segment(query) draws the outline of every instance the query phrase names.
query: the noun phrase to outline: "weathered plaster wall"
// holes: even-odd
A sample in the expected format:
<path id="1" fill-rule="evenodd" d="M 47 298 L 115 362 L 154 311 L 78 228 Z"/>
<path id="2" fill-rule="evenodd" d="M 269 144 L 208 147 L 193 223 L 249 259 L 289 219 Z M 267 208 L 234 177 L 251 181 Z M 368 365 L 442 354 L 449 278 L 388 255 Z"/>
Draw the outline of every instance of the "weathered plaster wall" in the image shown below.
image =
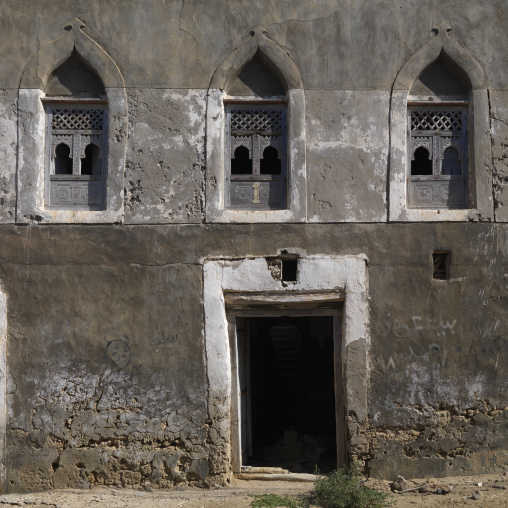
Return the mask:
<path id="1" fill-rule="evenodd" d="M 201 268 L 195 265 L 139 266 L 130 264 L 124 267 L 101 265 L 101 257 L 95 255 L 91 265 L 85 260 L 75 265 L 48 258 L 39 266 L 27 266 L 20 279 L 13 273 L 5 278 L 9 287 L 10 309 L 9 322 L 11 333 L 8 349 L 10 365 L 9 388 L 9 488 L 13 490 L 29 490 L 52 487 L 109 483 L 122 485 L 139 484 L 143 477 L 155 479 L 162 485 L 185 480 L 204 480 L 209 473 L 205 398 L 206 392 L 201 323 L 193 318 L 200 313 Z"/>
<path id="2" fill-rule="evenodd" d="M 349 454 L 366 460 L 372 474 L 389 478 L 397 471 L 430 475 L 499 469 L 506 466 L 507 323 L 505 313 L 507 244 L 505 226 L 488 224 L 316 225 L 186 226 L 75 227 L 4 226 L 0 257 L 0 279 L 8 296 L 8 489 L 17 490 L 99 484 L 129 485 L 147 482 L 156 487 L 186 481 L 224 481 L 229 472 L 228 435 L 212 417 L 216 406 L 212 399 L 208 405 L 200 260 L 209 257 L 275 256 L 280 249 L 298 249 L 302 255 L 368 255 L 372 347 L 369 355 L 370 375 L 368 420 L 358 423 L 355 411 L 348 414 Z M 431 252 L 438 247 L 452 249 L 452 281 L 432 281 Z"/>
<path id="3" fill-rule="evenodd" d="M 496 209 L 496 220 L 504 222 L 508 221 L 508 204 L 505 204 L 507 199 L 508 171 L 508 93 L 505 91 L 492 90 L 490 94 L 491 120 L 492 153 L 494 177 L 494 201 Z"/>
<path id="4" fill-rule="evenodd" d="M 205 90 L 161 90 L 131 89 L 129 93 L 129 132 L 128 155 L 126 164 L 125 215 L 125 222 L 134 224 L 159 223 L 202 222 L 204 208 L 204 158 Z"/>
<path id="5" fill-rule="evenodd" d="M 187 482 L 224 482 L 230 474 L 229 433 L 214 416 L 221 401 L 210 400 L 204 333 L 202 265 L 205 259 L 274 256 L 283 248 L 307 255 L 368 257 L 371 349 L 368 362 L 371 384 L 358 386 L 368 390 L 368 418 L 350 411 L 347 418 L 349 456 L 363 459 L 374 476 L 462 473 L 500 469 L 507 466 L 507 384 L 508 324 L 506 316 L 508 246 L 504 222 L 508 221 L 506 151 L 508 144 L 508 71 L 505 42 L 508 9 L 504 0 L 426 2 L 350 0 L 297 1 L 149 0 L 60 2 L 20 0 L 4 2 L 1 19 L 0 128 L 0 278 L 7 301 L 7 489 L 14 491 L 101 484 L 166 486 Z M 392 85 L 404 64 L 430 39 L 437 25 L 452 27 L 441 34 L 467 50 L 485 75 L 480 133 L 492 146 L 481 150 L 477 172 L 489 207 L 477 222 L 388 224 L 390 204 Z M 113 213 L 93 216 L 67 213 L 61 222 L 115 223 L 108 225 L 25 225 L 54 219 L 58 213 L 35 215 L 15 205 L 31 196 L 44 168 L 40 89 L 20 86 L 28 64 L 57 38 L 69 42 L 73 30 L 80 30 L 98 44 L 110 82 L 106 84 L 112 115 L 108 169 L 115 182 Z M 217 70 L 235 50 L 251 41 L 250 31 L 265 34 L 293 64 L 302 83 L 289 91 L 302 116 L 294 123 L 293 178 L 298 175 L 298 210 L 257 214 L 260 224 L 240 225 L 255 220 L 250 213 L 207 213 L 210 199 L 217 201 L 213 179 L 223 171 L 214 141 L 222 136 L 220 89 L 209 89 Z M 432 250 L 452 250 L 451 281 L 432 281 Z M 48 79 L 36 73 L 48 62 L 43 58 L 32 68 L 34 81 Z M 399 97 L 399 120 L 405 122 L 404 96 Z M 355 382 L 366 373 L 354 362 Z M 469 214 L 447 214 L 455 222 Z M 395 145 L 403 152 L 404 132 Z"/>
<path id="6" fill-rule="evenodd" d="M 348 221 L 371 222 L 386 221 L 386 182 L 389 140 L 387 127 L 388 121 L 389 93 L 385 92 L 321 91 L 310 90 L 306 93 L 307 133 L 307 166 L 312 169 L 308 176 L 308 217 L 310 222 L 331 222 Z"/>
<path id="7" fill-rule="evenodd" d="M 30 0 L 23 0 L 5 5 L 2 27 L 3 70 L 0 88 L 18 88 L 20 68 L 38 51 L 40 45 L 61 35 L 64 26 L 76 16 L 86 23 L 86 30 L 109 54 L 119 66 L 128 87 L 165 88 L 206 88 L 214 71 L 228 54 L 258 25 L 263 25 L 273 40 L 290 54 L 300 70 L 305 89 L 389 89 L 397 72 L 410 55 L 416 51 L 429 39 L 431 29 L 443 20 L 453 24 L 453 30 L 460 43 L 477 58 L 485 62 L 485 70 L 494 89 L 506 89 L 508 82 L 505 69 L 498 64 L 505 61 L 503 38 L 507 19 L 506 6 L 504 0 L 480 0 L 465 3 L 461 0 L 449 0 L 442 2 L 420 2 L 416 0 L 383 0 L 373 3 L 366 0 L 335 0 L 279 2 L 260 0 L 250 2 L 248 8 L 242 0 L 173 0 L 162 3 L 157 0 L 110 2 L 106 5 L 98 0 L 79 0 L 70 4 L 45 0 L 33 4 Z M 22 33 L 24 44 L 18 44 Z"/>
<path id="8" fill-rule="evenodd" d="M 378 281 L 383 287 L 394 281 L 411 296 L 402 307 L 395 290 L 386 292 L 383 298 L 372 294 L 372 311 L 378 324 L 372 328 L 374 346 L 371 352 L 371 430 L 365 437 L 370 441 L 368 454 L 374 457 L 370 464 L 372 475 L 390 477 L 402 469 L 414 477 L 429 469 L 434 474 L 466 474 L 478 470 L 502 470 L 508 462 L 507 444 L 508 428 L 507 394 L 508 384 L 503 365 L 508 359 L 506 330 L 502 311 L 507 295 L 506 272 L 506 228 L 489 226 L 484 229 L 465 229 L 462 243 L 449 231 L 428 231 L 420 241 L 407 242 L 404 233 L 398 234 L 399 261 L 385 267 Z M 452 254 L 451 279 L 447 281 L 430 280 L 428 267 L 431 250 L 450 247 Z M 489 268 L 478 266 L 480 258 L 488 259 Z"/>
<path id="9" fill-rule="evenodd" d="M 17 92 L 14 90 L 2 90 L 0 93 L 0 222 L 5 223 L 12 223 L 15 219 L 16 189 L 15 181 L 16 169 L 17 133 Z"/>
<path id="10" fill-rule="evenodd" d="M 305 94 L 306 158 L 300 153 L 292 172 L 295 177 L 304 165 L 310 167 L 305 176 L 307 208 L 300 204 L 292 214 L 280 214 L 280 220 L 306 220 L 314 222 L 383 221 L 388 218 L 390 173 L 394 173 L 386 150 L 390 143 L 389 119 L 395 104 L 390 103 L 390 92 L 398 72 L 428 41 L 441 37 L 451 40 L 478 62 L 486 77 L 492 115 L 494 162 L 482 156 L 478 159 L 478 190 L 481 186 L 488 207 L 477 214 L 447 214 L 450 220 L 492 220 L 491 188 L 493 184 L 498 220 L 504 220 L 503 127 L 507 115 L 503 93 L 508 89 L 507 67 L 499 64 L 507 59 L 501 42 L 508 15 L 503 0 L 467 3 L 451 0 L 430 6 L 419 2 L 385 1 L 376 4 L 347 0 L 312 3 L 257 1 L 247 10 L 241 1 L 175 0 L 163 3 L 149 0 L 123 2 L 121 8 L 113 2 L 106 6 L 79 1 L 67 6 L 47 1 L 23 4 L 6 2 L 1 43 L 3 58 L 0 79 L 4 112 L 12 111 L 13 91 L 18 89 L 23 73 L 33 65 L 33 59 L 40 51 L 42 70 L 49 53 L 43 51 L 55 40 L 68 40 L 75 31 L 83 31 L 79 39 L 93 42 L 110 60 L 129 91 L 129 140 L 127 159 L 119 170 L 110 158 L 110 183 L 116 181 L 107 201 L 114 209 L 107 213 L 51 214 L 34 205 L 33 183 L 44 165 L 38 149 L 43 140 L 25 144 L 18 162 L 15 151 L 4 148 L 1 172 L 5 182 L 2 222 L 13 222 L 15 167 L 22 168 L 18 184 L 31 199 L 19 195 L 18 221 L 161 223 L 197 223 L 204 219 L 205 137 L 214 139 L 221 124 L 206 125 L 206 92 L 218 68 L 234 51 L 250 40 L 256 27 L 290 58 L 299 74 Z M 27 123 L 31 116 L 24 108 L 19 118 L 19 138 L 37 136 Z M 5 148 L 16 142 L 12 115 L 4 114 Z M 216 161 L 209 161 L 208 176 L 220 174 Z M 125 119 L 112 115 L 124 131 L 118 136 L 125 137 Z M 405 220 L 405 214 L 396 213 L 391 220 Z M 217 213 L 209 213 L 208 220 L 219 220 Z M 231 220 L 250 221 L 250 217 L 235 218 Z M 48 76 L 36 76 L 42 84 Z M 134 32 L 144 37 L 130 37 Z M 490 112 L 481 110 L 482 117 Z"/>

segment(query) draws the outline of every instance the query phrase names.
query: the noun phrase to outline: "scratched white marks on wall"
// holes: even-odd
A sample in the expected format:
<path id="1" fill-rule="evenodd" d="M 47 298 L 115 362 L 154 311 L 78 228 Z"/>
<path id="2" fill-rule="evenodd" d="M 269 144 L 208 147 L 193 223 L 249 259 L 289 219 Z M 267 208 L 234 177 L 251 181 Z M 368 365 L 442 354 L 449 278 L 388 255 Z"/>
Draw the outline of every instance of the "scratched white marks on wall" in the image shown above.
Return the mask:
<path id="1" fill-rule="evenodd" d="M 442 373 L 447 364 L 447 338 L 455 335 L 457 324 L 456 319 L 425 318 L 421 316 L 413 316 L 407 323 L 389 316 L 381 328 L 375 331 L 380 335 L 389 338 L 404 340 L 404 346 L 399 351 L 388 354 L 370 354 L 370 366 L 383 374 L 389 389 L 384 400 L 380 402 L 380 406 L 387 410 L 392 410 L 403 405 L 397 402 L 403 400 L 410 404 L 429 404 L 433 398 L 429 392 L 434 390 L 452 397 L 456 396 L 448 381 L 443 384 Z"/>

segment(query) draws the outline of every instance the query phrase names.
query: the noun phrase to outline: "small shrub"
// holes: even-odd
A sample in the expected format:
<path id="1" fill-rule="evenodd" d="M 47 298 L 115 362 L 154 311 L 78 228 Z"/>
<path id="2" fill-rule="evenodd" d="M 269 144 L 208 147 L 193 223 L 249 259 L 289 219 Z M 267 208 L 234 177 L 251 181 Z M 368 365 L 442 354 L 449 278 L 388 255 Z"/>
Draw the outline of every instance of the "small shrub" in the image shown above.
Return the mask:
<path id="1" fill-rule="evenodd" d="M 319 506 L 325 508 L 382 508 L 391 505 L 389 494 L 377 491 L 364 485 L 361 481 L 360 466 L 357 462 L 352 465 L 332 472 L 329 477 L 318 476 L 315 483 L 315 503 Z M 317 469 L 315 474 L 320 475 Z"/>
<path id="2" fill-rule="evenodd" d="M 254 508 L 276 508 L 280 507 L 289 508 L 296 508 L 304 506 L 303 502 L 297 499 L 292 498 L 285 496 L 284 497 L 274 494 L 265 494 L 261 495 L 255 495 L 252 497 L 256 498 L 252 501 L 250 506 Z"/>

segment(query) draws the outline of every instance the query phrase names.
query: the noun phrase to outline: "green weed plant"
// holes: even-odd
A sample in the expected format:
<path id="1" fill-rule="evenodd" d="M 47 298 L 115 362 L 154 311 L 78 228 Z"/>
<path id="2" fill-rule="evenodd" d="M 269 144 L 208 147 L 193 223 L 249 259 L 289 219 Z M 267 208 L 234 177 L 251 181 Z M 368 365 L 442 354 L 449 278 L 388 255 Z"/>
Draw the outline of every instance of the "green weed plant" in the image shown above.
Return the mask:
<path id="1" fill-rule="evenodd" d="M 265 494 L 261 495 L 255 495 L 252 497 L 256 498 L 252 501 L 250 506 L 254 508 L 277 508 L 281 507 L 288 508 L 296 508 L 304 506 L 303 501 L 285 496 L 284 497 L 274 494 Z"/>
<path id="2" fill-rule="evenodd" d="M 251 508 L 293 508 L 306 507 L 310 505 L 325 508 L 384 508 L 393 505 L 391 497 L 388 493 L 380 492 L 363 484 L 360 463 L 355 463 L 350 466 L 333 471 L 329 476 L 321 476 L 318 469 L 315 470 L 316 477 L 314 490 L 307 499 L 298 499 L 287 496 L 283 497 L 275 494 L 253 495 L 254 499 L 251 503 Z"/>
<path id="3" fill-rule="evenodd" d="M 354 463 L 350 466 L 333 471 L 328 477 L 318 475 L 320 471 L 316 470 L 317 477 L 315 482 L 314 501 L 316 505 L 325 508 L 383 508 L 392 505 L 389 493 L 379 492 L 374 489 L 363 484 L 361 476 L 359 463 Z"/>

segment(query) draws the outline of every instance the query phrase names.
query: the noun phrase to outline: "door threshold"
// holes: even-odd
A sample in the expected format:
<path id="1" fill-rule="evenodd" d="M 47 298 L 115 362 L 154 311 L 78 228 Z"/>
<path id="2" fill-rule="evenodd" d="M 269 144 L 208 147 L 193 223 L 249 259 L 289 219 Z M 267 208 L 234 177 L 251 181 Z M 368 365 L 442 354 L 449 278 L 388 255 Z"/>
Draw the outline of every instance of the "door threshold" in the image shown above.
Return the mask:
<path id="1" fill-rule="evenodd" d="M 241 473 L 254 473 L 277 474 L 289 474 L 289 470 L 281 467 L 273 467 L 265 466 L 267 467 L 260 466 L 262 467 L 252 466 L 241 466 Z"/>
<path id="2" fill-rule="evenodd" d="M 242 467 L 242 473 L 234 473 L 234 478 L 244 480 L 280 481 L 303 482 L 313 482 L 316 480 L 317 476 L 313 474 L 303 473 L 278 473 L 244 472 Z M 280 468 L 254 468 L 257 469 L 282 469 Z"/>

